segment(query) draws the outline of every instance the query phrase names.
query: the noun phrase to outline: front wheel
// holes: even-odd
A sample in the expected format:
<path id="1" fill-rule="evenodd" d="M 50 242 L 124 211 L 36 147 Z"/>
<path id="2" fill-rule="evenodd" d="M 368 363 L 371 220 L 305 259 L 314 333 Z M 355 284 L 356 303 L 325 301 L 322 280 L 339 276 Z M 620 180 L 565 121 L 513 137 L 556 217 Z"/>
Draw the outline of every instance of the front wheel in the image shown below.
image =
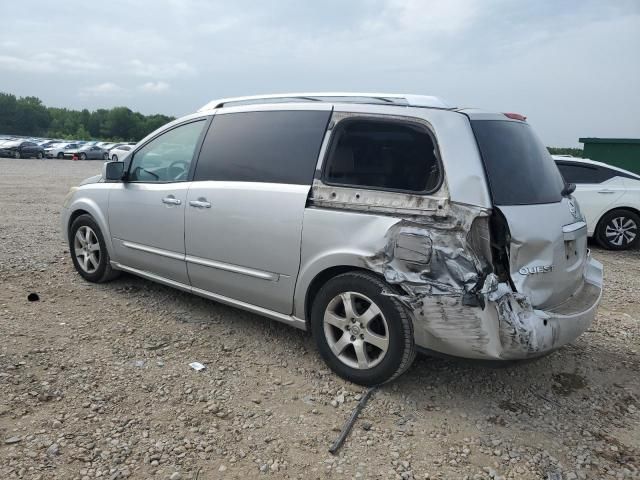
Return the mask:
<path id="1" fill-rule="evenodd" d="M 107 152 L 106 151 L 103 155 L 103 159 L 106 161 L 110 160 L 109 159 L 109 156 Z"/>
<path id="2" fill-rule="evenodd" d="M 596 234 L 596 238 L 603 247 L 612 250 L 624 250 L 636 247 L 639 243 L 640 239 L 639 233 L 640 225 L 640 216 L 634 212 L 629 210 L 619 209 L 606 213 L 598 224 Z"/>
<path id="3" fill-rule="evenodd" d="M 81 153 L 79 157 L 80 160 L 85 160 L 87 159 L 87 155 L 85 153 Z"/>
<path id="4" fill-rule="evenodd" d="M 57 159 L 62 159 L 64 158 L 64 154 L 61 152 L 57 154 Z"/>
<path id="5" fill-rule="evenodd" d="M 18 151 L 17 150 L 14 154 L 14 158 L 19 159 L 21 158 L 21 153 Z"/>
<path id="6" fill-rule="evenodd" d="M 112 161 L 117 162 L 118 160 L 118 156 L 115 154 L 111 157 Z"/>
<path id="7" fill-rule="evenodd" d="M 43 159 L 44 156 L 42 152 L 38 152 L 37 154 L 37 158 L 39 159 Z"/>
<path id="8" fill-rule="evenodd" d="M 90 215 L 84 214 L 76 218 L 71 225 L 69 232 L 69 245 L 70 251 L 75 268 L 82 277 L 88 281 L 96 283 L 100 283 L 108 281 L 118 276 L 119 272 L 111 268 L 110 259 L 102 233 L 98 225 Z"/>
<path id="9" fill-rule="evenodd" d="M 415 357 L 415 348 L 411 320 L 405 307 L 394 297 L 381 294 L 386 290 L 390 290 L 389 286 L 373 274 L 366 272 L 351 272 L 334 277 L 321 288 L 314 301 L 311 314 L 311 327 L 319 352 L 332 370 L 340 376 L 355 383 L 367 386 L 378 385 L 395 379 L 409 368 Z"/>

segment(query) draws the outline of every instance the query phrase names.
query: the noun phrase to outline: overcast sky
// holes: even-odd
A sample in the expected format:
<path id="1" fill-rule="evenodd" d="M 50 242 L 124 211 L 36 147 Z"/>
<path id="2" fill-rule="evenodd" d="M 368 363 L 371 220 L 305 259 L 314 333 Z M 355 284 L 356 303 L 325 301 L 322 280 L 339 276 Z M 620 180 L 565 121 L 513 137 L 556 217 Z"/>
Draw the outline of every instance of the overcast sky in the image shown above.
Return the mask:
<path id="1" fill-rule="evenodd" d="M 580 136 L 640 137 L 640 0 L 590 1 L 526 0 L 345 0 L 301 1 L 125 0 L 95 1 L 3 0 L 0 36 L 0 91 L 40 97 L 47 105 L 91 109 L 124 105 L 144 113 L 187 114 L 217 97 L 293 91 L 377 91 L 438 95 L 457 106 L 474 106 L 489 110 L 518 112 L 527 115 L 548 146 L 577 146 Z"/>

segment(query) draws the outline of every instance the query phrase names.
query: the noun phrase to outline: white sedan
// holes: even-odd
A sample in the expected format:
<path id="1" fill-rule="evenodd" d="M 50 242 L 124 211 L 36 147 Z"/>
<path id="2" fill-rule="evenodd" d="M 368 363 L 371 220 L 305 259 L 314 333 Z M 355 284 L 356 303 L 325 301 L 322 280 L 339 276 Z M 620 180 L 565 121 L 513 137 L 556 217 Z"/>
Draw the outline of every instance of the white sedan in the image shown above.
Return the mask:
<path id="1" fill-rule="evenodd" d="M 123 160 L 134 148 L 136 144 L 124 144 L 110 150 L 109 153 L 110 159 L 113 161 Z"/>
<path id="2" fill-rule="evenodd" d="M 588 226 L 588 234 L 593 237 L 605 248 L 616 250 L 621 250 L 636 247 L 640 240 L 640 175 L 603 163 L 591 160 L 568 156 L 554 155 L 553 157 L 566 182 L 577 185 L 573 194 L 578 201 L 581 210 L 586 219 Z"/>

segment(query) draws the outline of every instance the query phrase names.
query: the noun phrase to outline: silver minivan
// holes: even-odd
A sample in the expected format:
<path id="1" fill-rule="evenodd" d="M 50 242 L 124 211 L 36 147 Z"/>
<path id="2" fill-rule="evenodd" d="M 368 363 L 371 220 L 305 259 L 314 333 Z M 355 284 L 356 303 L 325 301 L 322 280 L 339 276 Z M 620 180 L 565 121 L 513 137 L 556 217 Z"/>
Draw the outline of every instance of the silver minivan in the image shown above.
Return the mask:
<path id="1" fill-rule="evenodd" d="M 62 225 L 76 270 L 88 281 L 104 282 L 124 271 L 311 331 L 324 360 L 337 374 L 358 384 L 373 385 L 393 380 L 410 366 L 417 350 L 475 359 L 513 360 L 541 356 L 575 339 L 591 325 L 602 294 L 603 266 L 589 256 L 586 222 L 549 154 L 523 116 L 451 107 L 436 97 L 388 94 L 304 93 L 214 100 L 195 113 L 167 124 L 143 139 L 123 162 L 106 162 L 102 173 L 71 189 L 63 204 Z"/>

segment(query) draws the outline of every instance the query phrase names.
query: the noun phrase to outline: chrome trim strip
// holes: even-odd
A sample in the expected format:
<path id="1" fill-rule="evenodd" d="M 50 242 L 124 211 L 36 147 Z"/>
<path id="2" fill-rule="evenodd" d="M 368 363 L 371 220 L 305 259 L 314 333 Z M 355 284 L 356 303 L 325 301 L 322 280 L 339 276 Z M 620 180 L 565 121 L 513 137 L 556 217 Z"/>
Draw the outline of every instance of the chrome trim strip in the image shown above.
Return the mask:
<path id="1" fill-rule="evenodd" d="M 586 227 L 587 223 L 583 221 L 579 221 L 577 222 L 563 226 L 563 231 L 564 233 L 568 233 L 576 231 Z"/>
<path id="2" fill-rule="evenodd" d="M 188 255 L 184 258 L 187 262 L 222 270 L 249 276 L 265 280 L 274 281 L 278 281 L 280 276 L 279 274 L 272 273 L 231 264 L 205 259 L 198 257 Z"/>
<path id="3" fill-rule="evenodd" d="M 563 226 L 563 236 L 565 241 L 575 240 L 584 235 L 586 235 L 587 229 L 587 223 L 583 221 L 579 221 L 572 224 L 567 225 Z"/>
<path id="4" fill-rule="evenodd" d="M 121 241 L 122 245 L 129 248 L 170 258 L 180 260 L 185 260 L 185 255 L 170 251 L 153 247 L 142 245 L 135 243 L 127 241 Z"/>
<path id="5" fill-rule="evenodd" d="M 231 264 L 206 259 L 189 255 L 185 255 L 153 247 L 142 245 L 127 241 L 121 241 L 123 246 L 133 249 L 170 258 L 222 270 L 233 272 L 265 280 L 274 281 L 278 281 L 280 276 L 279 274 L 258 270 Z"/>
<path id="6" fill-rule="evenodd" d="M 111 265 L 115 268 L 150 280 L 204 297 L 222 303 L 282 322 L 302 330 L 306 330 L 306 323 L 304 320 L 291 315 L 287 315 L 244 302 L 210 292 L 206 290 L 198 289 L 182 283 L 171 280 L 149 272 L 126 266 L 114 261 L 110 261 Z"/>

